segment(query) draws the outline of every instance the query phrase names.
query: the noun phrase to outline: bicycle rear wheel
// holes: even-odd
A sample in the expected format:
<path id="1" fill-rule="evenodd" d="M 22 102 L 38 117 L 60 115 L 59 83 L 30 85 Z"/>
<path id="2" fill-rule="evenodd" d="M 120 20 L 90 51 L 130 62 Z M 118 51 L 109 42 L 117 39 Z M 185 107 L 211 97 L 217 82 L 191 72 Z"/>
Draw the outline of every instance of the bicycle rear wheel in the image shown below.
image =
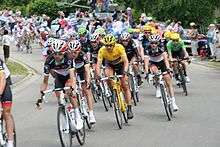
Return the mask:
<path id="1" fill-rule="evenodd" d="M 160 84 L 161 96 L 163 97 L 161 97 L 163 101 L 164 109 L 165 107 L 165 112 L 167 116 L 169 122 L 171 119 L 171 115 L 169 109 L 169 104 L 167 100 L 167 96 L 165 90 L 165 88 L 163 84 Z"/>
<path id="2" fill-rule="evenodd" d="M 131 93 L 134 105 L 135 106 L 137 106 L 137 101 L 136 98 L 137 100 L 136 95 L 134 82 L 134 79 L 131 75 L 130 78 L 128 79 L 130 79 Z"/>
<path id="3" fill-rule="evenodd" d="M 186 97 L 188 94 L 186 83 L 185 75 L 184 75 L 182 70 L 181 69 L 179 70 L 180 76 L 181 80 L 180 78 L 181 82 L 181 85 L 183 89 L 183 91 Z"/>
<path id="4" fill-rule="evenodd" d="M 57 114 L 57 124 L 59 136 L 61 144 L 62 147 L 71 147 L 72 145 L 72 136 L 70 130 L 69 119 L 65 111 L 65 108 L 62 106 L 61 105 L 58 109 Z"/>
<path id="5" fill-rule="evenodd" d="M 83 128 L 82 129 L 77 131 L 76 136 L 77 140 L 81 146 L 82 145 L 85 143 L 86 130 L 85 129 L 85 119 L 83 119 Z"/>
<path id="6" fill-rule="evenodd" d="M 119 128 L 120 129 L 122 129 L 123 124 L 122 126 L 123 122 L 122 117 L 122 113 L 120 109 L 120 106 L 118 104 L 117 95 L 116 91 L 113 91 L 112 95 L 113 101 L 113 106 L 115 114 L 116 121 Z"/>

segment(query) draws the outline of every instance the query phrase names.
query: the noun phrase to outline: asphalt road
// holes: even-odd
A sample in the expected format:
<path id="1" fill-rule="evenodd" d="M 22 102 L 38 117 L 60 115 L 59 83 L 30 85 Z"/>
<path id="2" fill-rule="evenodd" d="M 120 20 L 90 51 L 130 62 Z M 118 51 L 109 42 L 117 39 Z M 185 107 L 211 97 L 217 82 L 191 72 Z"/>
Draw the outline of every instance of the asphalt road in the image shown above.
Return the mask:
<path id="1" fill-rule="evenodd" d="M 85 147 L 162 147 L 220 147 L 220 96 L 219 92 L 220 88 L 220 71 L 199 65 L 194 64 L 190 65 L 189 74 L 191 78 L 191 83 L 188 87 L 189 91 L 189 96 L 183 96 L 181 89 L 175 87 L 177 105 L 178 104 L 180 109 L 175 115 L 172 121 L 168 122 L 165 115 L 160 99 L 155 98 L 155 90 L 152 86 L 150 87 L 145 83 L 141 90 L 141 102 L 134 109 L 135 116 L 133 120 L 129 121 L 129 125 L 125 126 L 122 130 L 119 130 L 116 124 L 113 111 L 105 112 L 101 102 L 95 104 L 95 114 L 97 122 L 93 129 L 87 131 Z M 35 109 L 34 104 L 39 95 L 39 89 L 42 78 L 42 69 L 43 61 L 37 48 L 32 55 L 22 53 L 12 52 L 12 57 L 25 63 L 35 69 L 38 73 L 33 76 L 24 83 L 14 88 L 13 87 L 14 97 L 13 113 L 15 118 L 16 124 L 18 147 L 60 147 L 56 123 L 56 112 L 57 110 L 56 99 L 49 95 L 49 102 L 43 106 L 43 110 L 39 111 Z M 73 138 L 73 147 L 79 146 L 77 141 Z"/>

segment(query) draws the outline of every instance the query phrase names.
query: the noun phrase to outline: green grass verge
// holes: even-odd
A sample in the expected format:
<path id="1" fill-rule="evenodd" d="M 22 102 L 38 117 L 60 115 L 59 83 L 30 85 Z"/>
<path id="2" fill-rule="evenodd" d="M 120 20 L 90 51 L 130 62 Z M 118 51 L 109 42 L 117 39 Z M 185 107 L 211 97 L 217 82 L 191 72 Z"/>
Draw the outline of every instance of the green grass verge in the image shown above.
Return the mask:
<path id="1" fill-rule="evenodd" d="M 24 75 L 24 76 L 28 75 L 28 71 L 25 67 L 20 64 L 16 62 L 14 62 L 10 60 L 6 63 L 7 65 L 7 66 L 9 69 L 12 75 Z"/>

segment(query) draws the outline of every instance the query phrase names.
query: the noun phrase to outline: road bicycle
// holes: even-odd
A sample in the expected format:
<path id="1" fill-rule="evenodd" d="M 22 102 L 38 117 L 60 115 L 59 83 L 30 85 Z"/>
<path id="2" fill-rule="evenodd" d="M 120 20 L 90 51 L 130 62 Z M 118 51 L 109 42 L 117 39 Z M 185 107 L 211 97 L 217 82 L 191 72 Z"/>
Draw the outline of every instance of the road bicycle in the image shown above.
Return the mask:
<path id="1" fill-rule="evenodd" d="M 76 137 L 79 144 L 82 145 L 85 143 L 85 138 L 86 134 L 85 127 L 85 120 L 82 113 L 80 113 L 83 121 L 83 127 L 79 130 L 77 130 L 75 126 L 76 126 L 75 114 L 71 113 L 72 106 L 70 102 L 70 100 L 68 96 L 64 94 L 65 90 L 69 90 L 72 88 L 68 87 L 63 87 L 65 88 L 48 89 L 50 90 L 42 91 L 41 99 L 38 99 L 36 104 L 38 108 L 40 108 L 40 104 L 44 102 L 47 102 L 45 95 L 45 94 L 55 92 L 60 92 L 60 95 L 58 103 L 57 118 L 57 122 L 58 132 L 61 144 L 62 147 L 71 147 L 72 145 L 72 140 L 75 136 Z M 83 108 L 79 106 L 80 111 Z"/>
<path id="2" fill-rule="evenodd" d="M 168 121 L 170 121 L 173 115 L 173 111 L 172 102 L 171 98 L 168 93 L 167 90 L 165 83 L 165 81 L 163 79 L 163 73 L 160 71 L 157 72 L 159 73 L 153 73 L 152 75 L 154 82 L 155 86 L 157 87 L 159 86 L 161 94 L 161 97 L 165 111 L 166 115 L 167 115 Z"/>

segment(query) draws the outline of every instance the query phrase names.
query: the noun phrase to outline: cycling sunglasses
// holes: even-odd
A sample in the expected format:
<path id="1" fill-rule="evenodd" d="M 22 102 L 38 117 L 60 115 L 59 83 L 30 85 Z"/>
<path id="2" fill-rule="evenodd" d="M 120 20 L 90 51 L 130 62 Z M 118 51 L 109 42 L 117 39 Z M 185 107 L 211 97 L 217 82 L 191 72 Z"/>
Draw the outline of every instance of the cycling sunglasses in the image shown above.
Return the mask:
<path id="1" fill-rule="evenodd" d="M 151 42 L 151 44 L 159 45 L 159 42 Z"/>
<path id="2" fill-rule="evenodd" d="M 108 48 L 109 47 L 113 47 L 115 45 L 113 44 L 107 44 L 109 45 L 104 45 Z"/>

